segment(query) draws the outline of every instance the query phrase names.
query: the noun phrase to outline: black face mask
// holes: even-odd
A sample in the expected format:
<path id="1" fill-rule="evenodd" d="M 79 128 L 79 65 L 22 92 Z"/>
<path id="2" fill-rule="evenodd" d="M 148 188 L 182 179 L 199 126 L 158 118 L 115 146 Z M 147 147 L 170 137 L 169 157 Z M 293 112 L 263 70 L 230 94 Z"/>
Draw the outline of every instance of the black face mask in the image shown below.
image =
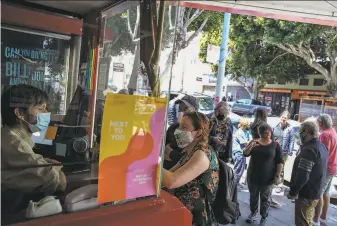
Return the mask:
<path id="1" fill-rule="evenodd" d="M 217 118 L 219 120 L 224 120 L 225 118 L 225 116 L 223 115 L 218 115 Z"/>

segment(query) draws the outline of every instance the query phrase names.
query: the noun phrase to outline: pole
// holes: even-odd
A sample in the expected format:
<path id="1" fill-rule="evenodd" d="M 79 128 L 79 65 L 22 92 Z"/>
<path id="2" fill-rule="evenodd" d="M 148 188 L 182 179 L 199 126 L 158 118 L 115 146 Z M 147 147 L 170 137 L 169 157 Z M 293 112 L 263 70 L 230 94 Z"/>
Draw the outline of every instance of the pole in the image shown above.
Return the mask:
<path id="1" fill-rule="evenodd" d="M 220 98 L 222 98 L 223 94 L 223 90 L 225 78 L 226 57 L 227 57 L 228 47 L 229 32 L 230 24 L 230 18 L 231 14 L 229 13 L 224 13 L 224 19 L 222 35 L 222 40 L 220 50 L 220 54 L 218 68 L 217 83 L 216 88 L 216 92 L 214 100 L 215 105 L 216 104 L 220 102 Z"/>

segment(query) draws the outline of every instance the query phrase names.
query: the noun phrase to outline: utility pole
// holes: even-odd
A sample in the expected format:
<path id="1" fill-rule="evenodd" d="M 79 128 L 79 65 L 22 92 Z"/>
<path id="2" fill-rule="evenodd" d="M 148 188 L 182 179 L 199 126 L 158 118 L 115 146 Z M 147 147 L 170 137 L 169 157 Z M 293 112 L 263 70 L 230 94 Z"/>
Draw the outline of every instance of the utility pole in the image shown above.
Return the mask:
<path id="1" fill-rule="evenodd" d="M 216 92 L 215 96 L 214 101 L 215 104 L 219 103 L 221 98 L 223 97 L 223 90 L 225 78 L 224 79 L 225 74 L 226 60 L 228 49 L 229 30 L 230 28 L 230 20 L 231 14 L 229 13 L 224 13 L 224 19 L 222 35 L 222 40 L 220 50 L 220 54 L 218 68 L 217 83 L 216 88 Z"/>

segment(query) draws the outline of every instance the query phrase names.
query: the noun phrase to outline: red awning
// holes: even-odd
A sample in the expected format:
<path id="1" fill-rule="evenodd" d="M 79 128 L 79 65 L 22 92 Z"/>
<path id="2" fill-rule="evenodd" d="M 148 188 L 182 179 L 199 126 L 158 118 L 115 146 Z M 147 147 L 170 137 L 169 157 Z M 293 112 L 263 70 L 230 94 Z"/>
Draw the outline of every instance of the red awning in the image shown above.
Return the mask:
<path id="1" fill-rule="evenodd" d="M 281 89 L 267 88 L 263 88 L 265 89 L 261 89 L 260 92 L 266 92 L 281 93 L 289 93 L 290 95 L 291 91 L 292 90 L 286 89 Z"/>
<path id="2" fill-rule="evenodd" d="M 299 94 L 310 95 L 314 95 L 323 96 L 328 95 L 327 91 L 313 91 L 303 90 L 299 90 L 298 92 Z"/>

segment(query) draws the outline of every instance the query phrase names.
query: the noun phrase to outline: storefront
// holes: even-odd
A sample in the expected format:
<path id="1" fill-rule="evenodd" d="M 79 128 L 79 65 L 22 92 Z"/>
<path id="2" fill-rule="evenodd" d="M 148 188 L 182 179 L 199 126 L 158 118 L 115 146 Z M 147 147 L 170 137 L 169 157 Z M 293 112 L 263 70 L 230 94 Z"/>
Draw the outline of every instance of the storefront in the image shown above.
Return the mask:
<path id="1" fill-rule="evenodd" d="M 325 113 L 330 115 L 333 121 L 333 125 L 336 130 L 337 128 L 337 99 L 335 98 L 314 97 L 310 96 L 305 96 L 301 98 L 300 102 L 299 117 L 299 121 L 303 121 L 311 117 L 316 117 L 320 115 L 321 113 Z"/>
<path id="2" fill-rule="evenodd" d="M 281 89 L 269 89 L 265 88 L 261 90 L 259 96 L 258 94 L 258 98 L 262 103 L 263 105 L 268 106 L 272 108 L 272 113 L 276 115 L 278 115 L 284 111 L 289 110 L 290 104 L 290 102 L 291 90 Z"/>
<path id="3" fill-rule="evenodd" d="M 91 2 L 97 7 L 90 8 L 90 2 L 72 1 L 70 5 L 62 2 L 48 1 L 41 2 L 42 8 L 36 4 L 16 4 L 6 1 L 2 6 L 2 67 L 1 72 L 2 92 L 12 85 L 27 84 L 34 86 L 46 92 L 49 98 L 48 109 L 52 114 L 52 120 L 47 130 L 32 134 L 36 145 L 33 151 L 45 157 L 61 162 L 44 165 L 25 166 L 29 168 L 62 166 L 67 182 L 66 190 L 52 198 L 39 203 L 28 194 L 15 189 L 2 189 L 2 210 L 14 203 L 32 200 L 37 204 L 25 203 L 28 208 L 20 209 L 14 208 L 2 213 L 2 226 L 14 223 L 18 225 L 118 225 L 191 225 L 192 219 L 190 212 L 174 197 L 161 190 L 161 143 L 163 139 L 166 116 L 166 99 L 159 98 L 160 84 L 158 66 L 162 52 L 161 41 L 165 39 L 166 50 L 174 47 L 174 29 L 163 31 L 165 15 L 171 14 L 169 23 L 175 25 L 176 6 L 165 7 L 164 2 L 148 1 L 115 1 L 108 3 L 104 1 Z M 59 203 L 63 205 L 61 209 L 46 208 L 45 204 Z M 73 9 L 78 15 L 65 13 L 64 8 Z M 2 168 L 2 174 L 17 169 L 11 168 Z M 153 17 L 157 18 L 157 24 L 152 24 Z M 130 150 L 130 142 L 135 142 Z M 26 199 L 19 199 L 23 194 Z M 45 210 L 52 211 L 43 214 Z M 32 209 L 29 205 L 36 205 Z M 135 95 L 123 95 L 127 93 Z"/>
<path id="4" fill-rule="evenodd" d="M 301 97 L 309 96 L 314 97 L 324 97 L 329 94 L 325 91 L 321 91 L 299 90 L 283 89 L 269 88 L 264 88 L 260 90 L 258 98 L 264 105 L 272 107 L 273 114 L 279 115 L 283 111 L 288 110 L 290 113 L 292 118 L 298 114 L 299 114 L 300 103 Z"/>

